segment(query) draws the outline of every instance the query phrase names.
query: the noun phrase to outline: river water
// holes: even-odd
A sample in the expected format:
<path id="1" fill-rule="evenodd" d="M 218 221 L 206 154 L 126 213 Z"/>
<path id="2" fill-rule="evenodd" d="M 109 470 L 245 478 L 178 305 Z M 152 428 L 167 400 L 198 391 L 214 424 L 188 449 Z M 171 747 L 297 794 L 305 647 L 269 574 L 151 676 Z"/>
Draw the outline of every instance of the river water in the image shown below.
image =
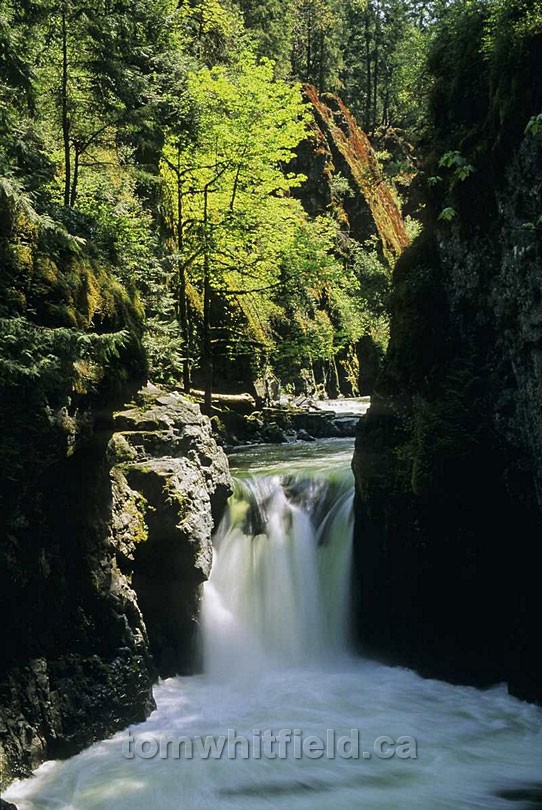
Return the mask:
<path id="1" fill-rule="evenodd" d="M 509 697 L 503 685 L 484 691 L 423 679 L 407 669 L 393 668 L 355 656 L 350 649 L 350 606 L 353 482 L 350 467 L 352 440 L 333 440 L 282 447 L 252 448 L 231 458 L 237 488 L 215 540 L 215 558 L 210 582 L 206 584 L 202 614 L 203 675 L 162 681 L 155 690 L 158 709 L 145 723 L 98 744 L 70 760 L 43 764 L 33 778 L 13 784 L 4 796 L 24 810 L 47 808 L 59 810 L 147 810 L 223 810 L 273 807 L 279 810 L 345 810 L 352 807 L 367 810 L 446 810 L 531 808 L 521 790 L 542 780 L 542 710 Z"/>

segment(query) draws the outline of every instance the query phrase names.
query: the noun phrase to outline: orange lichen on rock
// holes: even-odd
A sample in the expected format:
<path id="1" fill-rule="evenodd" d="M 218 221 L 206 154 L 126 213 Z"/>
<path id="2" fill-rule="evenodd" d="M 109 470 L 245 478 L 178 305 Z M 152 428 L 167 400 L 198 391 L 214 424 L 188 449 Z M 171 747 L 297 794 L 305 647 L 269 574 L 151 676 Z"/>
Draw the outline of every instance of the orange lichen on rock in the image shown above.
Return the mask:
<path id="1" fill-rule="evenodd" d="M 339 97 L 329 94 L 320 95 L 313 85 L 304 85 L 305 98 L 312 104 L 317 126 L 322 132 L 334 158 L 340 158 L 348 168 L 349 179 L 355 183 L 368 205 L 385 253 L 391 260 L 396 259 L 410 243 L 400 209 L 381 171 L 376 155 L 366 134 L 361 130 L 352 114 Z"/>

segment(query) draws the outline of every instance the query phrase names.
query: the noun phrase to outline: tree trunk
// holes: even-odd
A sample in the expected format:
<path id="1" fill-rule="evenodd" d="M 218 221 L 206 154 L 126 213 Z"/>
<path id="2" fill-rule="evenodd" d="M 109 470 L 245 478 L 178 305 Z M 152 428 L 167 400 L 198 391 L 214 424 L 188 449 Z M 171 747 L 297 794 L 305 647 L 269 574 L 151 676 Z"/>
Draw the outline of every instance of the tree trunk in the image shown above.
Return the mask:
<path id="1" fill-rule="evenodd" d="M 339 375 L 337 365 L 337 358 L 338 357 L 334 356 L 329 365 L 328 392 L 330 398 L 335 399 L 338 397 L 341 392 L 340 385 Z"/>
<path id="2" fill-rule="evenodd" d="M 310 15 L 307 24 L 307 38 L 306 61 L 307 59 L 306 68 L 306 81 L 310 83 L 313 81 L 312 72 L 312 21 Z"/>
<path id="3" fill-rule="evenodd" d="M 70 131 L 71 127 L 69 115 L 68 92 L 68 83 L 69 77 L 67 31 L 67 19 L 66 0 L 62 2 L 61 19 L 62 51 L 61 105 L 62 127 L 65 169 L 64 190 L 64 203 L 65 207 L 70 207 L 71 201 L 71 162 Z"/>
<path id="4" fill-rule="evenodd" d="M 77 199 L 78 187 L 79 173 L 80 159 L 81 155 L 79 149 L 75 149 L 74 157 L 73 180 L 72 179 L 70 198 L 70 206 L 73 208 L 75 205 Z"/>
<path id="5" fill-rule="evenodd" d="M 204 388 L 204 412 L 210 416 L 212 411 L 213 371 L 213 365 L 211 331 L 212 326 L 211 319 L 211 291 L 209 242 L 208 223 L 208 198 L 209 190 L 206 186 L 204 193 L 204 297 L 203 340 L 203 361 L 205 385 Z"/>
<path id="6" fill-rule="evenodd" d="M 370 130 L 372 99 L 372 81 L 371 58 L 371 41 L 370 28 L 369 13 L 368 9 L 365 13 L 365 50 L 366 72 L 366 86 L 365 125 L 366 132 Z"/>
<path id="7" fill-rule="evenodd" d="M 371 126 L 371 132 L 376 131 L 378 111 L 378 94 L 379 72 L 379 46 L 380 48 L 378 23 L 376 23 L 375 28 L 374 58 L 373 75 L 373 108 Z"/>
<path id="8" fill-rule="evenodd" d="M 177 184 L 177 200 L 178 208 L 177 227 L 178 267 L 178 281 L 179 285 L 178 294 L 179 320 L 184 348 L 184 356 L 182 365 L 183 387 L 185 393 L 189 394 L 191 390 L 190 328 L 187 297 L 187 290 L 186 267 L 183 259 L 184 247 L 183 193 L 180 166 L 180 144 L 178 149 Z"/>
<path id="9" fill-rule="evenodd" d="M 319 88 L 318 86 L 319 93 L 323 93 L 325 89 L 325 37 L 324 32 L 320 32 L 319 63 Z"/>
<path id="10" fill-rule="evenodd" d="M 389 113 L 390 105 L 390 89 L 392 78 L 392 72 L 388 69 L 387 73 L 386 84 L 386 88 L 383 101 L 382 120 L 382 124 L 384 127 L 388 127 L 390 123 L 390 117 Z"/>

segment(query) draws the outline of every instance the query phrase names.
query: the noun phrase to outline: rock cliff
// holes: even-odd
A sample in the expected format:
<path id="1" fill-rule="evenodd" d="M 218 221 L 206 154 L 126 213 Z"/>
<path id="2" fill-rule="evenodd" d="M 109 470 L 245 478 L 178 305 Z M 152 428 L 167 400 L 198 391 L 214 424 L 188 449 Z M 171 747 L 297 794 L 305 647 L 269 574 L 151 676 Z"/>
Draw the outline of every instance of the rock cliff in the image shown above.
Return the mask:
<path id="1" fill-rule="evenodd" d="M 126 407 L 146 378 L 145 359 L 141 346 L 142 312 L 138 302 L 88 248 L 60 231 L 41 230 L 0 194 L 0 416 L 3 427 L 0 444 L 0 786 L 36 767 L 43 759 L 70 755 L 125 725 L 143 720 L 153 708 L 152 684 L 158 674 L 186 672 L 194 666 L 194 634 L 200 588 L 209 570 L 211 555 L 210 535 L 230 489 L 227 459 L 211 438 L 210 424 L 192 403 L 155 389 L 146 388 Z"/>
<path id="2" fill-rule="evenodd" d="M 307 176 L 307 180 L 302 186 L 299 192 L 304 205 L 309 214 L 316 215 L 335 207 L 344 227 L 354 239 L 363 242 L 374 235 L 380 242 L 383 253 L 393 261 L 409 243 L 400 208 L 382 172 L 373 148 L 367 136 L 360 128 L 351 112 L 338 96 L 327 93 L 320 95 L 312 85 L 305 85 L 304 94 L 311 107 L 314 118 L 311 137 L 299 147 L 296 169 Z M 339 177 L 348 183 L 351 191 L 340 200 L 334 199 L 333 182 Z"/>
<path id="3" fill-rule="evenodd" d="M 197 663 L 197 626 L 201 586 L 209 577 L 212 561 L 211 536 L 224 511 L 232 486 L 227 457 L 213 439 L 210 421 L 201 415 L 199 407 L 180 395 L 148 386 L 140 392 L 134 406 L 116 413 L 114 417 L 115 432 L 109 444 L 108 453 L 113 465 L 113 530 L 119 542 L 119 567 L 132 576 L 131 582 L 144 618 L 154 662 L 161 677 L 192 673 Z"/>
<path id="4" fill-rule="evenodd" d="M 444 176 L 443 164 L 427 162 L 436 190 L 428 190 L 424 233 L 399 261 L 395 272 L 390 347 L 370 413 L 359 429 L 354 465 L 357 483 L 356 534 L 358 621 L 361 642 L 381 655 L 438 676 L 469 683 L 507 681 L 511 692 L 528 700 L 542 700 L 542 674 L 538 653 L 537 558 L 541 532 L 542 426 L 540 422 L 542 321 L 542 232 L 539 218 L 542 207 L 542 133 L 528 123 L 542 103 L 540 82 L 531 81 L 533 61 L 540 58 L 540 36 L 518 50 L 508 76 L 501 70 L 497 87 L 486 57 L 480 57 L 479 82 L 468 90 L 452 75 L 439 75 L 437 107 L 446 100 L 446 118 L 437 118 L 435 145 L 444 153 L 463 136 L 464 154 L 449 153 L 468 167 L 467 180 Z"/>
<path id="5" fill-rule="evenodd" d="M 87 439 L 72 455 L 47 467 L 30 495 L 39 508 L 40 526 L 34 513 L 26 512 L 2 542 L 3 657 L 0 684 L 0 783 L 27 773 L 45 758 L 66 756 L 130 723 L 142 721 L 153 708 L 152 684 L 156 677 L 190 672 L 197 665 L 195 643 L 201 586 L 209 574 L 212 557 L 211 534 L 231 491 L 227 458 L 212 439 L 210 423 L 191 402 L 148 385 L 129 406 L 114 413 L 95 414 Z"/>
<path id="6" fill-rule="evenodd" d="M 305 84 L 303 91 L 312 115 L 310 136 L 301 143 L 291 168 L 307 178 L 295 192 L 310 216 L 331 215 L 337 220 L 342 233 L 342 244 L 347 254 L 355 243 L 377 252 L 382 268 L 380 283 L 384 289 L 388 287 L 391 269 L 397 258 L 410 242 L 398 197 L 386 178 L 370 140 L 359 126 L 349 109 L 339 97 L 330 93 L 319 94 L 314 86 Z M 357 394 L 371 395 L 383 353 L 381 344 L 369 330 L 356 342 L 354 359 L 344 352 L 337 354 L 336 373 L 338 377 L 328 392 L 332 397 L 340 393 L 350 396 Z M 360 370 L 356 386 L 352 387 L 351 377 L 352 361 Z M 373 282 L 368 281 L 367 288 L 369 297 Z M 387 304 L 383 313 L 387 318 Z"/>

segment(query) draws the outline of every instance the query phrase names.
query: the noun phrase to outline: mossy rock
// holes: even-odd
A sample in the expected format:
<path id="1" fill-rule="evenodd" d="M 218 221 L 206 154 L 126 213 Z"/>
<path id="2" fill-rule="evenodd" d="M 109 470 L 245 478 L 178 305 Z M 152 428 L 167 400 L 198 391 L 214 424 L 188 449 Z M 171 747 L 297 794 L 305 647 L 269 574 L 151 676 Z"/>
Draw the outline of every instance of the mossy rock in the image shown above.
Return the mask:
<path id="1" fill-rule="evenodd" d="M 125 476 L 119 468 L 115 468 L 111 472 L 113 500 L 112 525 L 113 534 L 117 547 L 126 558 L 133 558 L 133 546 L 148 540 L 148 530 L 145 518 L 148 507 L 148 503 L 141 493 L 130 488 Z"/>
<path id="2" fill-rule="evenodd" d="M 137 456 L 137 452 L 131 445 L 123 433 L 114 433 L 110 440 L 107 450 L 107 457 L 109 462 L 112 466 L 128 462 L 136 461 Z"/>

